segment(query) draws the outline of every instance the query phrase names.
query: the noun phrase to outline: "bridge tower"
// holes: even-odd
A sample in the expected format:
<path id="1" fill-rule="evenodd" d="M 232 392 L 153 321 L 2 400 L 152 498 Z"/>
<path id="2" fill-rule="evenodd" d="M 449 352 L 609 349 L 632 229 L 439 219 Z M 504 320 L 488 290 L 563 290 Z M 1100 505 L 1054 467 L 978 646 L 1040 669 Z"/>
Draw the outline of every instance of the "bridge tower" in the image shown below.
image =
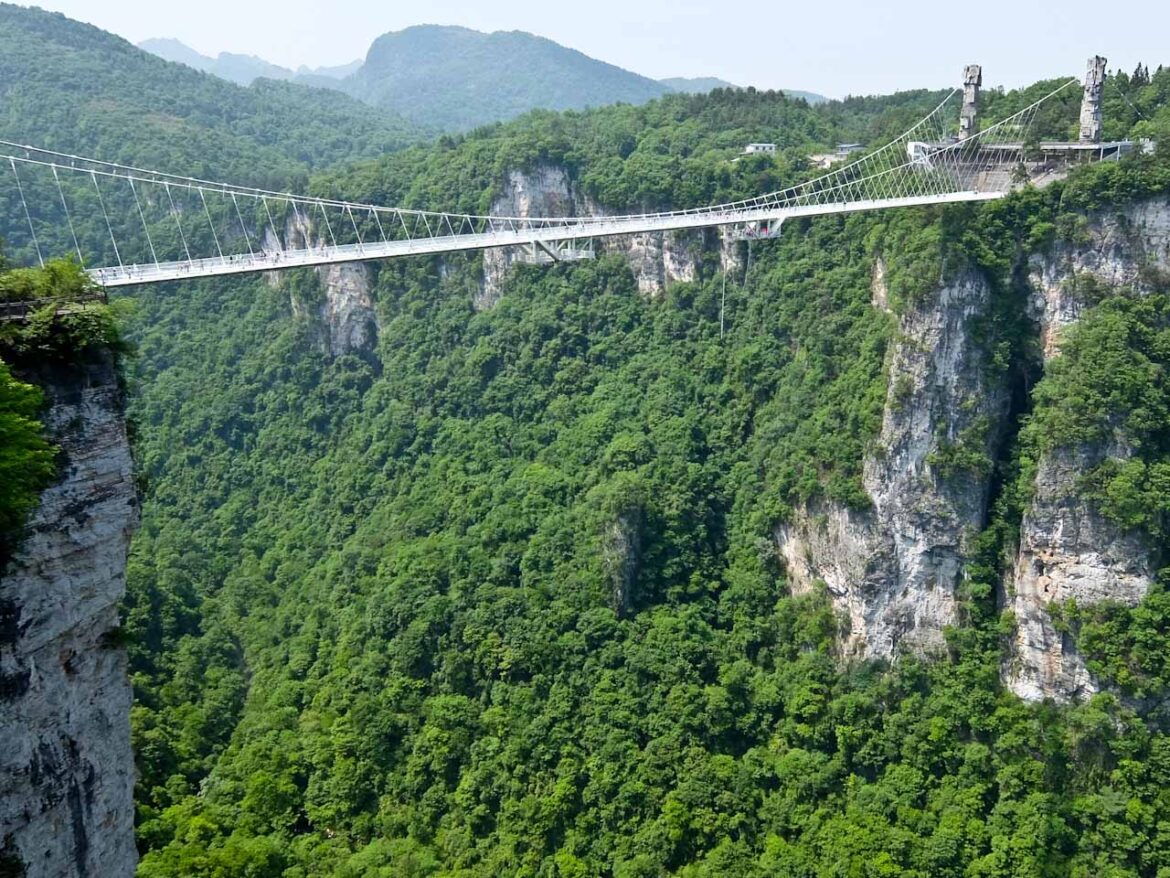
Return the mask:
<path id="1" fill-rule="evenodd" d="M 980 90 L 982 83 L 982 73 L 980 65 L 967 65 L 964 70 L 964 93 L 963 104 L 961 109 L 959 139 L 964 141 L 978 133 L 978 107 Z"/>
<path id="2" fill-rule="evenodd" d="M 1100 143 L 1102 139 L 1102 118 L 1101 99 L 1106 76 L 1107 59 L 1101 56 L 1095 56 L 1089 59 L 1084 85 L 1084 93 L 1081 110 L 1079 140 L 1083 143 Z"/>

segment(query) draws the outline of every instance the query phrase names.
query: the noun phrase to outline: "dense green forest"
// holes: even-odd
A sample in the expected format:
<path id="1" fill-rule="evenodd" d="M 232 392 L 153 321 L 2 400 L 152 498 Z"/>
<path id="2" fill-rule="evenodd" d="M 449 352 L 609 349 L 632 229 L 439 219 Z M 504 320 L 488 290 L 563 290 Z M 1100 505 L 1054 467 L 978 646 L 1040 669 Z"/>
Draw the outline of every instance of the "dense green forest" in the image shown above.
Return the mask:
<path id="1" fill-rule="evenodd" d="M 130 562 L 125 634 L 130 642 L 142 876 L 541 876 L 747 876 L 955 878 L 1162 878 L 1170 872 L 1170 739 L 1166 732 L 1168 600 L 1162 582 L 1140 608 L 1066 608 L 1091 665 L 1115 689 L 1076 707 L 1026 706 L 1000 684 L 1006 629 L 995 595 L 1040 452 L 1118 426 L 1141 452 L 1124 466 L 1104 466 L 1082 487 L 1110 515 L 1166 547 L 1170 404 L 1161 380 L 1170 357 L 1170 285 L 1154 277 L 1154 295 L 1103 289 L 1042 380 L 1018 265 L 1052 243 L 1075 240 L 1086 214 L 1170 191 L 1170 156 L 1160 153 L 1082 170 L 1066 182 L 989 205 L 798 221 L 726 279 L 712 256 L 693 281 L 646 299 L 622 259 L 514 271 L 496 308 L 474 311 L 479 257 L 393 261 L 371 270 L 380 332 L 375 347 L 332 357 L 320 348 L 314 323 L 324 295 L 315 276 L 189 282 L 133 292 L 131 401 L 145 506 Z M 775 524 L 812 497 L 864 506 L 860 464 L 880 424 L 898 310 L 928 302 L 941 274 L 965 265 L 991 278 L 996 298 L 982 331 L 988 363 L 1028 393 L 1014 438 L 998 459 L 954 463 L 995 468 L 998 490 L 962 594 L 963 618 L 939 660 L 844 665 L 834 649 L 840 626 L 824 593 L 791 596 L 771 538 Z M 254 175 L 264 162 L 317 191 L 391 204 L 482 211 L 499 191 L 504 170 L 555 162 L 606 207 L 687 206 L 774 189 L 805 175 L 811 147 L 899 133 L 943 97 L 930 91 L 812 106 L 772 93 L 728 91 L 576 113 L 543 113 L 375 158 L 356 135 L 328 152 L 296 151 L 314 135 L 275 116 L 254 131 L 212 125 L 199 146 L 210 169 Z M 28 139 L 106 147 L 115 158 L 185 160 L 183 137 L 72 127 L 73 102 L 57 118 L 20 117 Z M 1108 135 L 1170 133 L 1170 72 L 1137 70 L 1107 90 Z M 36 393 L 0 373 L 0 436 L 44 464 L 36 427 Z M 1052 88 L 1053 82 L 986 98 L 989 117 L 1003 117 Z M 878 249 L 888 258 L 891 314 L 871 306 L 872 262 Z M 1075 94 L 1040 122 L 1066 136 L 1077 123 Z M 778 158 L 730 161 L 748 140 L 777 141 Z M 3 497 L 5 511 L 27 509 L 32 482 Z M 28 272 L 9 285 L 23 299 L 44 276 Z M 190 73 L 192 88 L 243 90 Z M 307 178 L 309 165 L 357 160 Z"/>
<path id="2" fill-rule="evenodd" d="M 144 875 L 644 875 L 1155 876 L 1170 863 L 1164 819 L 1170 744 L 1157 723 L 1107 694 L 1077 708 L 1027 707 L 1000 688 L 1001 629 L 993 592 L 1040 437 L 1062 442 L 1076 433 L 1033 429 L 999 465 L 1005 486 L 971 572 L 964 628 L 952 632 L 946 661 L 841 669 L 832 651 L 837 624 L 823 596 L 789 597 L 767 535 L 789 504 L 819 493 L 860 504 L 859 464 L 884 400 L 883 358 L 893 321 L 870 305 L 869 258 L 874 241 L 897 242 L 891 293 L 906 304 L 932 288 L 914 256 L 941 246 L 952 260 L 972 261 L 1003 284 L 987 341 L 1005 369 L 1025 370 L 1034 356 L 1010 267 L 1021 249 L 1042 246 L 1088 207 L 1168 190 L 1170 165 L 1159 159 L 1095 168 L 1064 185 L 983 208 L 816 221 L 758 253 L 751 274 L 734 291 L 727 334 L 719 336 L 719 277 L 676 287 L 658 302 L 640 298 L 622 261 L 516 273 L 494 311 L 472 313 L 466 266 L 418 261 L 386 264 L 376 279 L 383 331 L 374 355 L 329 358 L 314 349 L 307 324 L 288 318 L 286 295 L 313 297 L 311 283 L 226 298 L 221 289 L 199 289 L 179 311 L 161 290 L 140 303 L 158 322 L 141 335 L 141 361 L 154 372 L 136 410 L 151 493 L 131 569 L 141 817 Z M 1071 432 L 1140 408 L 1140 430 L 1165 431 L 1140 393 L 1113 393 L 1118 371 L 1092 357 L 1103 333 L 1120 334 L 1118 358 L 1141 362 L 1164 355 L 1164 306 L 1106 297 L 1068 344 L 1068 365 L 1037 388 L 1035 422 L 1066 417 Z M 1140 665 L 1147 695 L 1170 685 L 1151 640 L 1167 630 L 1159 592 L 1139 612 L 1087 622 L 1098 667 Z M 638 544 L 636 577 L 623 579 L 623 546 Z M 1068 411 L 1068 397 L 1090 399 L 1087 412 Z M 1148 371 L 1126 370 L 1145 389 Z"/>
<path id="3" fill-rule="evenodd" d="M 1088 170 L 1064 184 L 985 207 L 818 220 L 756 252 L 749 275 L 731 280 L 724 335 L 719 334 L 722 279 L 714 269 L 656 301 L 641 298 L 623 261 L 515 271 L 498 306 L 483 314 L 470 307 L 479 265 L 471 258 L 383 264 L 374 284 L 381 329 L 376 349 L 329 358 L 315 346 L 311 321 L 289 316 L 290 295 L 310 314 L 322 295 L 308 276 L 282 285 L 188 285 L 181 308 L 166 289 L 141 293 L 138 423 L 149 500 L 132 561 L 127 627 L 133 634 L 143 875 L 434 875 L 1155 876 L 1170 866 L 1166 787 L 1170 748 L 1158 717 L 1109 694 L 1077 707 L 1025 706 L 999 684 L 1004 632 L 994 593 L 1042 441 L 1071 441 L 1096 420 L 1136 413 L 1134 438 L 1165 435 L 1149 383 L 1164 354 L 1162 305 L 1110 292 L 1067 343 L 1067 366 L 1040 383 L 1031 425 L 1065 417 L 1068 432 L 1033 426 L 996 465 L 1002 487 L 963 596 L 967 625 L 952 632 L 945 660 L 842 668 L 833 650 L 838 624 L 824 595 L 790 597 L 770 543 L 771 528 L 794 504 L 818 495 L 861 505 L 860 462 L 880 420 L 893 318 L 870 306 L 871 253 L 879 245 L 890 259 L 891 296 L 903 308 L 931 293 L 941 265 L 974 264 L 996 280 L 998 301 L 986 332 L 990 368 L 1034 373 L 1036 355 L 1013 267 L 1022 255 L 1075 232 L 1083 212 L 1168 190 L 1170 163 L 1157 156 Z M 397 203 L 483 208 L 506 167 L 561 163 L 602 203 L 684 205 L 737 194 L 799 175 L 799 146 L 833 137 L 832 118 L 775 96 L 739 92 L 567 115 L 544 114 L 317 178 L 315 190 Z M 1135 612 L 1104 607 L 1079 620 L 1092 666 L 1125 691 L 1160 697 L 1170 682 L 1158 657 L 1166 626 L 1160 590 Z M 1125 497 L 1126 482 L 1102 472 L 1099 488 L 1161 540 L 1158 493 Z M 767 128 L 789 150 L 775 164 L 725 161 L 747 132 Z M 1098 368 L 1100 333 L 1110 333 L 1130 369 Z M 1164 466 L 1161 437 L 1140 462 Z M 1121 373 L 1146 389 L 1117 393 Z M 1050 124 L 1072 126 L 1075 102 Z M 1005 115 L 1023 96 L 995 96 Z M 1079 417 L 1068 398 L 1090 400 Z"/>

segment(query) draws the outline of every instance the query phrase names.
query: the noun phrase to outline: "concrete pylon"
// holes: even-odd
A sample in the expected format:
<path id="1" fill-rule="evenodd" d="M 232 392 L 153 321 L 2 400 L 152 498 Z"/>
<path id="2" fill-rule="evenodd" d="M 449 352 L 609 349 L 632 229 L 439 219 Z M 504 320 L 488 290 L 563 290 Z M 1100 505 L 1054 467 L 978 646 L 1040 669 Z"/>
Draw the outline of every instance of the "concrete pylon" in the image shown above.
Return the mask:
<path id="1" fill-rule="evenodd" d="M 980 65 L 967 65 L 964 70 L 964 96 L 960 119 L 959 139 L 964 140 L 978 133 L 979 128 L 978 117 L 978 107 L 980 88 L 982 84 L 982 73 Z"/>
<path id="2" fill-rule="evenodd" d="M 1084 93 L 1081 110 L 1079 140 L 1083 143 L 1099 143 L 1102 139 L 1102 118 L 1101 101 L 1106 75 L 1107 59 L 1101 56 L 1095 56 L 1089 59 L 1084 86 Z"/>

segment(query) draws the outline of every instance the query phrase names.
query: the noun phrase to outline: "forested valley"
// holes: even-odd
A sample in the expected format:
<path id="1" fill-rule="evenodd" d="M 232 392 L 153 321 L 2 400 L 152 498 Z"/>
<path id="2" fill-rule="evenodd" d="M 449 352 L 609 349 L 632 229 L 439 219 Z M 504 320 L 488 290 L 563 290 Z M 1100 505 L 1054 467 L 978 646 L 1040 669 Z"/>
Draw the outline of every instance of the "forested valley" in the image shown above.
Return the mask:
<path id="1" fill-rule="evenodd" d="M 1031 257 L 1084 240 L 1087 219 L 1170 193 L 1170 69 L 1113 75 L 1105 106 L 1109 137 L 1155 137 L 1156 151 L 1077 170 L 1068 180 L 991 203 L 799 220 L 728 268 L 715 247 L 699 254 L 695 278 L 646 297 L 620 254 L 556 267 L 514 265 L 493 308 L 474 307 L 484 276 L 480 255 L 406 259 L 368 267 L 377 332 L 341 353 L 322 343 L 323 280 L 309 269 L 266 278 L 199 280 L 131 290 L 96 322 L 105 340 L 130 343 L 124 367 L 143 507 L 130 558 L 123 638 L 131 656 L 139 875 L 219 878 L 797 876 L 801 878 L 1165 878 L 1170 872 L 1170 596 L 1162 573 L 1141 605 L 1063 606 L 1061 620 L 1103 688 L 1078 704 L 1025 703 L 1001 682 L 1013 622 L 1000 594 L 1042 454 L 1121 432 L 1135 454 L 1094 467 L 1079 489 L 1110 520 L 1143 536 L 1160 560 L 1170 546 L 1170 278 L 1151 269 L 1142 287 L 1096 287 L 1052 362 L 1043 359 L 1022 265 Z M 43 13 L 1 6 L 0 66 L 0 136 L 155 166 L 203 173 L 364 202 L 487 213 L 510 171 L 556 166 L 608 210 L 686 208 L 774 190 L 810 175 L 807 155 L 841 141 L 884 143 L 942 99 L 932 90 L 809 105 L 779 93 L 728 90 L 573 113 L 544 112 L 435 141 L 386 114 L 288 83 L 239 88 L 127 50 L 126 69 L 166 80 L 147 124 L 130 131 L 93 120 L 90 96 L 60 91 L 51 112 L 36 109 L 48 86 L 12 60 L 60 50 L 60 71 L 139 113 L 137 74 L 118 84 L 84 72 L 91 30 Z M 934 464 L 942 479 L 989 472 L 994 486 L 984 529 L 973 535 L 954 625 L 940 654 L 861 662 L 841 653 L 843 622 L 826 588 L 794 591 L 775 543 L 776 526 L 823 501 L 866 510 L 862 470 L 881 430 L 902 315 L 930 306 L 940 282 L 968 268 L 988 280 L 993 300 L 977 329 L 987 372 L 1014 388 L 1010 430 L 994 456 L 954 444 Z M 37 437 L 37 391 L 0 364 L 0 526 L 13 532 L 51 471 L 51 450 Z M 68 262 L 40 271 L 2 266 L 0 302 L 86 283 Z M 987 93 L 988 118 L 1003 118 L 1052 88 Z M 1037 122 L 1050 138 L 1076 132 L 1076 94 Z M 41 342 L 35 335 L 0 334 L 0 356 L 11 363 Z M 874 255 L 882 255 L 889 303 L 874 307 Z M 747 141 L 776 141 L 778 155 L 736 159 Z"/>

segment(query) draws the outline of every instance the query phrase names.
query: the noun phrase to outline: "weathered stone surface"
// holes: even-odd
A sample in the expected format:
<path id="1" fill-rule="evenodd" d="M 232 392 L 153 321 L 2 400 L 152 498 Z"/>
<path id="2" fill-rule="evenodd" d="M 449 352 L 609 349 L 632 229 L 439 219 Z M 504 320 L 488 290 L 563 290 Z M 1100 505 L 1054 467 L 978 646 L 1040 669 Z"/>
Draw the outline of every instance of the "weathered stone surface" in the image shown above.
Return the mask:
<path id="1" fill-rule="evenodd" d="M 43 493 L 40 505 L 30 520 L 26 539 L 0 581 L 0 803 L 0 838 L 10 869 L 19 863 L 26 878 L 116 878 L 133 875 L 135 865 L 133 786 L 134 773 L 129 724 L 131 697 L 125 650 L 108 637 L 119 627 L 118 603 L 125 591 L 125 561 L 137 506 L 120 389 L 111 362 L 102 360 L 80 368 L 48 370 L 36 380 L 45 386 L 49 404 L 45 426 L 66 460 L 59 481 Z"/>
<path id="2" fill-rule="evenodd" d="M 871 275 L 871 303 L 874 307 L 886 312 L 890 312 L 889 299 L 889 290 L 887 278 L 887 268 L 884 258 L 878 255 L 875 259 Z"/>
<path id="3" fill-rule="evenodd" d="M 1032 499 L 1021 526 L 1019 552 L 1005 588 L 1005 602 L 1015 615 L 1017 627 L 1004 677 L 1010 689 L 1026 699 L 1067 701 L 1084 697 L 1098 690 L 1071 638 L 1056 629 L 1049 605 L 1073 599 L 1083 607 L 1108 599 L 1134 605 L 1144 597 L 1153 581 L 1154 561 L 1140 536 L 1122 531 L 1081 497 L 1077 485 L 1083 475 L 1107 458 L 1126 459 L 1132 450 L 1117 436 L 1106 446 L 1059 450 L 1040 460 Z M 1032 306 L 1040 323 L 1045 360 L 1059 355 L 1061 333 L 1077 320 L 1101 288 L 1131 287 L 1143 292 L 1152 274 L 1170 269 L 1170 200 L 1156 199 L 1134 205 L 1121 212 L 1093 217 L 1085 230 L 1086 238 L 1077 244 L 1059 244 L 1047 256 L 1034 258 L 1029 268 L 1035 294 Z"/>
<path id="4" fill-rule="evenodd" d="M 1049 359 L 1058 353 L 1060 332 L 1076 321 L 1092 298 L 1092 286 L 1145 288 L 1149 270 L 1166 271 L 1170 266 L 1170 199 L 1154 199 L 1131 206 L 1122 213 L 1111 213 L 1093 217 L 1084 231 L 1085 239 L 1077 243 L 1059 243 L 1047 255 L 1034 257 L 1029 266 L 1030 281 L 1035 293 L 1030 307 L 1040 324 L 1045 358 Z"/>
<path id="5" fill-rule="evenodd" d="M 1111 599 L 1133 606 L 1139 603 L 1152 585 L 1155 573 L 1148 547 L 1137 533 L 1125 533 L 1079 496 L 1078 483 L 1085 473 L 1107 458 L 1127 458 L 1131 450 L 1115 443 L 1110 446 L 1052 453 L 1041 460 L 1033 499 L 1022 522 L 1020 545 L 1011 580 L 1010 605 L 1017 619 L 1011 659 L 1005 674 L 1010 689 L 1027 700 L 1038 701 L 1047 698 L 1064 701 L 1082 698 L 1098 690 L 1070 636 L 1056 628 L 1049 607 L 1072 599 L 1085 606 Z"/>
<path id="6" fill-rule="evenodd" d="M 1006 386 L 988 382 L 984 353 L 970 331 L 971 321 L 989 305 L 990 289 L 979 273 L 967 272 L 940 287 L 935 295 L 901 318 L 900 336 L 891 353 L 889 388 L 878 448 L 864 461 L 863 484 L 873 506 L 863 512 L 825 503 L 802 511 L 775 531 L 776 540 L 785 562 L 791 588 L 799 594 L 823 580 L 836 607 L 847 617 L 849 626 L 842 648 L 847 655 L 890 659 L 902 651 L 931 652 L 943 647 L 943 628 L 957 622 L 955 592 L 961 581 L 968 541 L 985 523 L 989 484 L 983 472 L 939 473 L 934 461 L 942 443 L 964 443 L 989 456 L 998 442 L 1009 404 Z M 875 268 L 875 288 L 882 273 Z"/>
<path id="7" fill-rule="evenodd" d="M 687 231 L 650 233 L 601 239 L 596 242 L 597 252 L 617 254 L 626 259 L 635 275 L 639 291 L 647 296 L 661 294 L 669 283 L 692 281 L 698 277 L 701 258 L 705 252 L 718 252 L 722 270 L 736 272 L 741 269 L 740 246 L 722 237 L 718 230 Z M 564 169 L 556 166 L 542 166 L 529 171 L 508 172 L 502 192 L 492 204 L 492 215 L 517 217 L 602 216 L 612 213 L 579 191 Z M 499 299 L 504 281 L 517 256 L 515 248 L 498 248 L 484 252 L 483 281 L 474 305 L 480 310 L 492 307 Z"/>
<path id="8" fill-rule="evenodd" d="M 507 175 L 503 191 L 493 202 L 491 213 L 496 216 L 522 218 L 568 216 L 575 213 L 576 204 L 567 172 L 562 167 L 542 166 L 530 172 L 511 171 Z M 477 310 L 485 310 L 494 306 L 501 296 L 503 283 L 518 255 L 517 248 L 494 248 L 483 252 L 483 276 L 481 286 L 474 303 Z"/>
<path id="9" fill-rule="evenodd" d="M 320 316 L 324 332 L 323 343 L 333 356 L 354 352 L 373 351 L 377 344 L 378 324 L 371 294 L 373 275 L 371 267 L 364 262 L 325 266 L 317 270 L 326 297 L 320 311 Z"/>
<path id="10" fill-rule="evenodd" d="M 633 508 L 623 512 L 606 528 L 602 536 L 602 556 L 603 564 L 612 584 L 611 601 L 612 609 L 621 617 L 632 609 L 634 597 L 633 591 L 641 561 L 643 514 L 641 508 Z"/>
<path id="11" fill-rule="evenodd" d="M 826 504 L 801 510 L 775 532 L 793 589 L 801 592 L 821 580 L 850 625 L 842 648 L 848 655 L 891 657 L 904 648 L 928 652 L 941 646 L 942 627 L 956 622 L 955 590 L 962 579 L 969 537 L 985 523 L 990 481 L 986 472 L 940 473 L 936 464 L 940 443 L 964 442 L 992 452 L 1002 437 L 1009 412 L 1007 387 L 988 385 L 985 357 L 971 333 L 972 321 L 987 305 L 989 291 L 976 274 L 969 274 L 942 287 L 936 296 L 904 316 L 890 360 L 889 391 L 878 450 L 865 460 L 862 483 L 873 505 L 860 512 Z M 1071 641 L 1053 621 L 1049 605 L 1073 599 L 1083 606 L 1110 599 L 1134 605 L 1148 592 L 1157 563 L 1139 535 L 1122 531 L 1079 496 L 1080 477 L 1107 458 L 1125 459 L 1131 450 L 1117 437 L 1101 447 L 1061 450 L 1040 460 L 1033 497 L 1023 519 L 1017 556 L 1004 584 L 1003 603 L 1017 618 L 1011 658 L 1003 670 L 1006 684 L 1026 700 L 1080 698 L 1098 689 Z M 1061 242 L 1026 266 L 1034 292 L 1030 307 L 1039 327 L 1045 360 L 1059 355 L 1061 334 L 1101 295 L 1122 286 L 1144 291 L 1170 267 L 1170 201 L 1162 197 L 1088 219 L 1076 243 Z M 878 259 L 873 270 L 871 290 L 874 307 L 889 308 L 885 263 Z"/>
<path id="12" fill-rule="evenodd" d="M 379 328 L 377 315 L 372 296 L 374 269 L 370 263 L 342 263 L 322 266 L 314 269 L 323 293 L 323 302 L 314 309 L 294 299 L 292 305 L 294 314 L 312 322 L 317 343 L 323 351 L 333 356 L 351 353 L 369 353 L 376 350 Z M 324 245 L 307 218 L 299 215 L 289 220 L 285 234 L 287 246 L 294 249 Z M 269 235 L 264 242 L 266 249 L 278 246 Z M 279 273 L 273 273 L 270 277 L 279 284 Z"/>

